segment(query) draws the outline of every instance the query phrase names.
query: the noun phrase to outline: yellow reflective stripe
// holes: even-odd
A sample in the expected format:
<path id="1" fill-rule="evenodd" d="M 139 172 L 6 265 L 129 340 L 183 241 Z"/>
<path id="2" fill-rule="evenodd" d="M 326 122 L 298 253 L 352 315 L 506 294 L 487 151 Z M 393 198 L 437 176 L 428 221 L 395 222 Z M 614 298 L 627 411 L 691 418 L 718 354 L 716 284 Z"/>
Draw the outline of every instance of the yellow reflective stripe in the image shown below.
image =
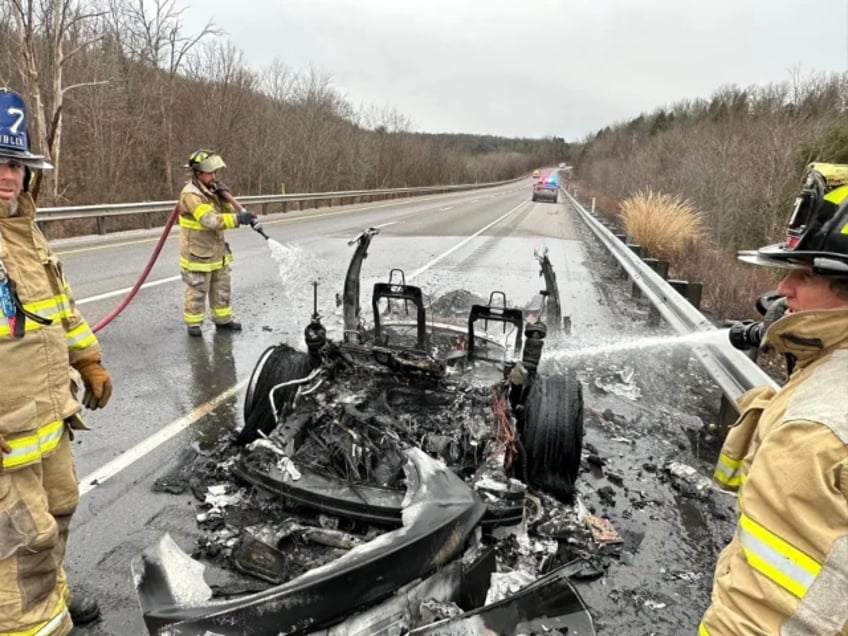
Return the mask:
<path id="1" fill-rule="evenodd" d="M 846 196 L 848 196 L 848 184 L 837 187 L 826 194 L 823 198 L 828 201 L 837 205 L 839 205 Z"/>
<path id="2" fill-rule="evenodd" d="M 192 219 L 186 217 L 180 216 L 179 219 L 179 223 L 180 227 L 188 229 L 199 230 L 206 230 L 206 228 L 198 222 Z"/>
<path id="3" fill-rule="evenodd" d="M 96 343 L 96 337 L 87 322 L 82 321 L 78 326 L 66 333 L 66 342 L 69 350 L 77 350 L 85 348 Z"/>
<path id="4" fill-rule="evenodd" d="M 706 627 L 703 623 L 699 624 L 698 632 L 699 636 L 709 636 L 709 633 Z"/>
<path id="5" fill-rule="evenodd" d="M 68 298 L 64 293 L 47 299 L 45 299 L 22 304 L 25 310 L 46 319 L 55 320 L 61 320 L 69 318 L 72 314 L 69 308 L 70 304 Z M 42 325 L 33 320 L 25 319 L 25 332 L 35 331 L 47 325 Z M 10 335 L 11 332 L 9 328 L 8 321 L 0 321 L 0 336 Z"/>
<path id="6" fill-rule="evenodd" d="M 30 332 L 42 328 L 42 325 L 39 324 L 32 320 L 25 320 L 25 332 Z M 0 322 L 0 336 L 6 336 L 11 335 L 11 331 L 7 320 Z"/>
<path id="7" fill-rule="evenodd" d="M 70 621 L 69 611 L 66 604 L 63 594 L 60 594 L 60 599 L 56 606 L 53 618 L 37 625 L 36 627 L 21 631 L 5 632 L 0 632 L 0 636 L 49 636 L 58 633 L 59 630 L 65 627 Z"/>
<path id="8" fill-rule="evenodd" d="M 33 302 L 23 303 L 26 310 L 46 318 L 56 318 L 63 319 L 70 316 L 70 303 L 68 297 L 64 294 L 60 294 L 51 298 Z"/>
<path id="9" fill-rule="evenodd" d="M 205 315 L 204 313 L 197 313 L 199 314 L 184 312 L 184 321 L 188 324 L 198 324 L 202 323 Z"/>
<path id="10" fill-rule="evenodd" d="M 237 228 L 238 226 L 238 220 L 235 214 L 228 213 L 222 215 L 222 219 L 224 227 L 228 229 Z"/>
<path id="11" fill-rule="evenodd" d="M 214 207 L 208 203 L 202 203 L 197 205 L 192 212 L 192 215 L 196 221 L 200 222 L 201 218 L 207 214 L 215 211 Z"/>
<path id="12" fill-rule="evenodd" d="M 222 307 L 220 308 L 212 308 L 212 316 L 220 318 L 227 318 L 232 317 L 232 307 Z"/>
<path id="13" fill-rule="evenodd" d="M 226 264 L 230 262 L 231 258 L 228 261 L 226 257 L 224 260 L 219 259 L 211 262 L 203 262 L 193 261 L 184 257 L 180 257 L 180 267 L 188 271 L 201 272 L 207 273 L 219 270 Z"/>
<path id="14" fill-rule="evenodd" d="M 64 432 L 63 421 L 57 420 L 38 428 L 33 434 L 21 437 L 6 440 L 12 451 L 3 455 L 3 466 L 7 468 L 18 467 L 39 461 L 44 453 L 48 453 L 56 448 Z"/>
<path id="15" fill-rule="evenodd" d="M 735 460 L 722 453 L 719 456 L 713 476 L 715 480 L 731 488 L 738 488 L 741 482 L 741 476 L 742 460 Z"/>
<path id="16" fill-rule="evenodd" d="M 743 513 L 740 517 L 737 533 L 747 560 L 753 568 L 797 597 L 802 598 L 821 570 L 821 564 L 764 527 Z"/>

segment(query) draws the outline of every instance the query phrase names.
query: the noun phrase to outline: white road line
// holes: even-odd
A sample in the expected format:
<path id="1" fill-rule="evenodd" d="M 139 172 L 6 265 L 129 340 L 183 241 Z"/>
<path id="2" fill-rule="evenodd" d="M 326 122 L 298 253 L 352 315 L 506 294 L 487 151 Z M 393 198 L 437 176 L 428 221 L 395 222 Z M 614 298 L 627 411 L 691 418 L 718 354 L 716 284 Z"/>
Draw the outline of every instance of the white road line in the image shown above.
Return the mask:
<path id="1" fill-rule="evenodd" d="M 500 222 L 522 207 L 526 205 L 528 201 L 524 201 L 500 217 L 464 239 L 445 252 L 433 259 L 429 262 L 409 275 L 406 279 L 411 279 L 422 273 L 479 235 L 494 225 Z"/>
<path id="2" fill-rule="evenodd" d="M 439 211 L 448 211 L 454 208 L 452 207 L 454 206 L 449 206 L 441 208 L 440 209 Z"/>
<path id="3" fill-rule="evenodd" d="M 242 380 L 214 398 L 196 408 L 186 415 L 172 422 L 134 446 L 122 454 L 81 479 L 79 484 L 80 496 L 87 494 L 103 483 L 177 435 L 212 411 L 225 400 L 238 393 L 248 381 Z M 414 272 L 406 278 L 409 280 L 425 271 L 494 225 L 500 222 L 528 203 L 525 201 L 471 235 L 461 241 Z M 81 304 L 123 293 L 129 290 L 119 290 L 81 300 L 76 304 Z M 144 286 L 166 283 L 181 278 L 178 276 L 149 283 Z"/>
<path id="4" fill-rule="evenodd" d="M 80 496 L 86 494 L 164 443 L 168 441 L 216 408 L 219 404 L 239 392 L 246 384 L 248 380 L 242 380 L 222 393 L 205 403 L 197 407 L 186 415 L 172 422 L 134 446 L 122 454 L 81 479 L 79 484 Z"/>
<path id="5" fill-rule="evenodd" d="M 114 297 L 124 295 L 131 291 L 133 287 L 128 287 L 116 290 L 81 299 L 76 301 L 77 306 Z M 176 281 L 181 279 L 181 275 L 177 275 L 149 282 L 143 284 L 140 289 L 145 289 Z"/>
<path id="6" fill-rule="evenodd" d="M 393 222 L 382 223 L 384 224 L 380 224 L 373 226 L 376 228 L 381 228 L 390 226 L 398 223 L 400 221 L 391 221 Z"/>

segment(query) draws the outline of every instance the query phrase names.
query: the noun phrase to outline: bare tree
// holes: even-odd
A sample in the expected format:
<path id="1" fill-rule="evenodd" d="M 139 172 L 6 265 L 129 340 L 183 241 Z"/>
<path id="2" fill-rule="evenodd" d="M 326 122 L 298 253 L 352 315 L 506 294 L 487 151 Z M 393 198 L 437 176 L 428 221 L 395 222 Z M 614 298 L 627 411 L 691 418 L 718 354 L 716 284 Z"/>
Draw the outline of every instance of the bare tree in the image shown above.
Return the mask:
<path id="1" fill-rule="evenodd" d="M 172 162 L 175 153 L 174 144 L 174 121 L 172 114 L 176 106 L 177 86 L 180 72 L 184 71 L 192 50 L 209 36 L 217 36 L 219 32 L 210 19 L 200 31 L 194 34 L 185 34 L 182 18 L 183 9 L 177 6 L 176 0 L 110 0 L 113 33 L 133 62 L 141 64 L 152 70 L 151 83 L 147 90 L 153 92 L 157 98 L 161 139 L 158 148 L 163 176 L 169 193 L 174 190 L 174 178 Z"/>
<path id="2" fill-rule="evenodd" d="M 42 187 L 42 181 L 47 174 L 51 197 L 54 202 L 59 198 L 60 173 L 64 106 L 66 95 L 74 89 L 103 83 L 97 80 L 81 81 L 66 85 L 64 79 L 64 69 L 71 60 L 99 38 L 83 28 L 86 22 L 100 15 L 86 0 L 9 0 L 8 8 L 15 25 L 15 41 L 13 47 L 9 47 L 8 54 L 16 67 L 29 102 L 31 134 L 40 150 L 50 157 L 55 166 L 52 173 L 39 172 L 32 190 L 33 196 L 37 197 Z"/>

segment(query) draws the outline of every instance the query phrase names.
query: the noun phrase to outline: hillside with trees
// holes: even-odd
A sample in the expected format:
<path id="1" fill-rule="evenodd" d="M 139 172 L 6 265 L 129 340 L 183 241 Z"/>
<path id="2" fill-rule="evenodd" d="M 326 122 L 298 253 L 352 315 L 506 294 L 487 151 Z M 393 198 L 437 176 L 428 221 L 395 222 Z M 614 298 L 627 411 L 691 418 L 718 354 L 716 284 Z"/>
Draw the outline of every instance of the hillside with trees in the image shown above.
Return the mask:
<path id="1" fill-rule="evenodd" d="M 617 219 L 622 201 L 641 191 L 659 192 L 688 199 L 700 213 L 703 226 L 700 236 L 671 267 L 675 276 L 707 282 L 707 309 L 726 316 L 750 313 L 754 296 L 774 285 L 779 273 L 738 264 L 734 256 L 737 249 L 752 249 L 783 239 L 786 222 L 808 165 L 811 161 L 848 162 L 848 78 L 820 75 L 766 86 L 720 88 L 711 98 L 680 102 L 605 128 L 571 148 L 582 199 L 595 195 L 602 212 Z"/>
<path id="2" fill-rule="evenodd" d="M 178 0 L 5 0 L 0 7 L 0 84 L 23 92 L 29 105 L 32 146 L 55 161 L 56 169 L 37 184 L 40 206 L 173 199 L 185 177 L 183 166 L 191 152 L 201 147 L 218 150 L 228 163 L 226 178 L 239 194 L 321 191 L 483 182 L 518 177 L 539 166 L 556 163 L 567 146 L 563 139 L 511 139 L 489 136 L 414 133 L 412 122 L 394 109 L 352 104 L 326 75 L 314 69 L 295 70 L 280 59 L 259 70 L 249 66 L 242 52 L 224 37 L 212 20 L 196 32 L 188 30 Z"/>

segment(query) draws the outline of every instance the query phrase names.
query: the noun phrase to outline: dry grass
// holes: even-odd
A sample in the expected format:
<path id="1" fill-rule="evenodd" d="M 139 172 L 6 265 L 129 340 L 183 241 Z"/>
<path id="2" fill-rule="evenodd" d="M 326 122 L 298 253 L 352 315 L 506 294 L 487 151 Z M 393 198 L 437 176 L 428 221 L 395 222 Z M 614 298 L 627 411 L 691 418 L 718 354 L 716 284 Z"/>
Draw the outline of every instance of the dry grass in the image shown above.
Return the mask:
<path id="1" fill-rule="evenodd" d="M 620 216 L 627 232 L 634 242 L 645 247 L 651 257 L 674 260 L 692 243 L 703 235 L 702 217 L 691 201 L 676 195 L 648 191 L 637 193 L 620 203 Z"/>

